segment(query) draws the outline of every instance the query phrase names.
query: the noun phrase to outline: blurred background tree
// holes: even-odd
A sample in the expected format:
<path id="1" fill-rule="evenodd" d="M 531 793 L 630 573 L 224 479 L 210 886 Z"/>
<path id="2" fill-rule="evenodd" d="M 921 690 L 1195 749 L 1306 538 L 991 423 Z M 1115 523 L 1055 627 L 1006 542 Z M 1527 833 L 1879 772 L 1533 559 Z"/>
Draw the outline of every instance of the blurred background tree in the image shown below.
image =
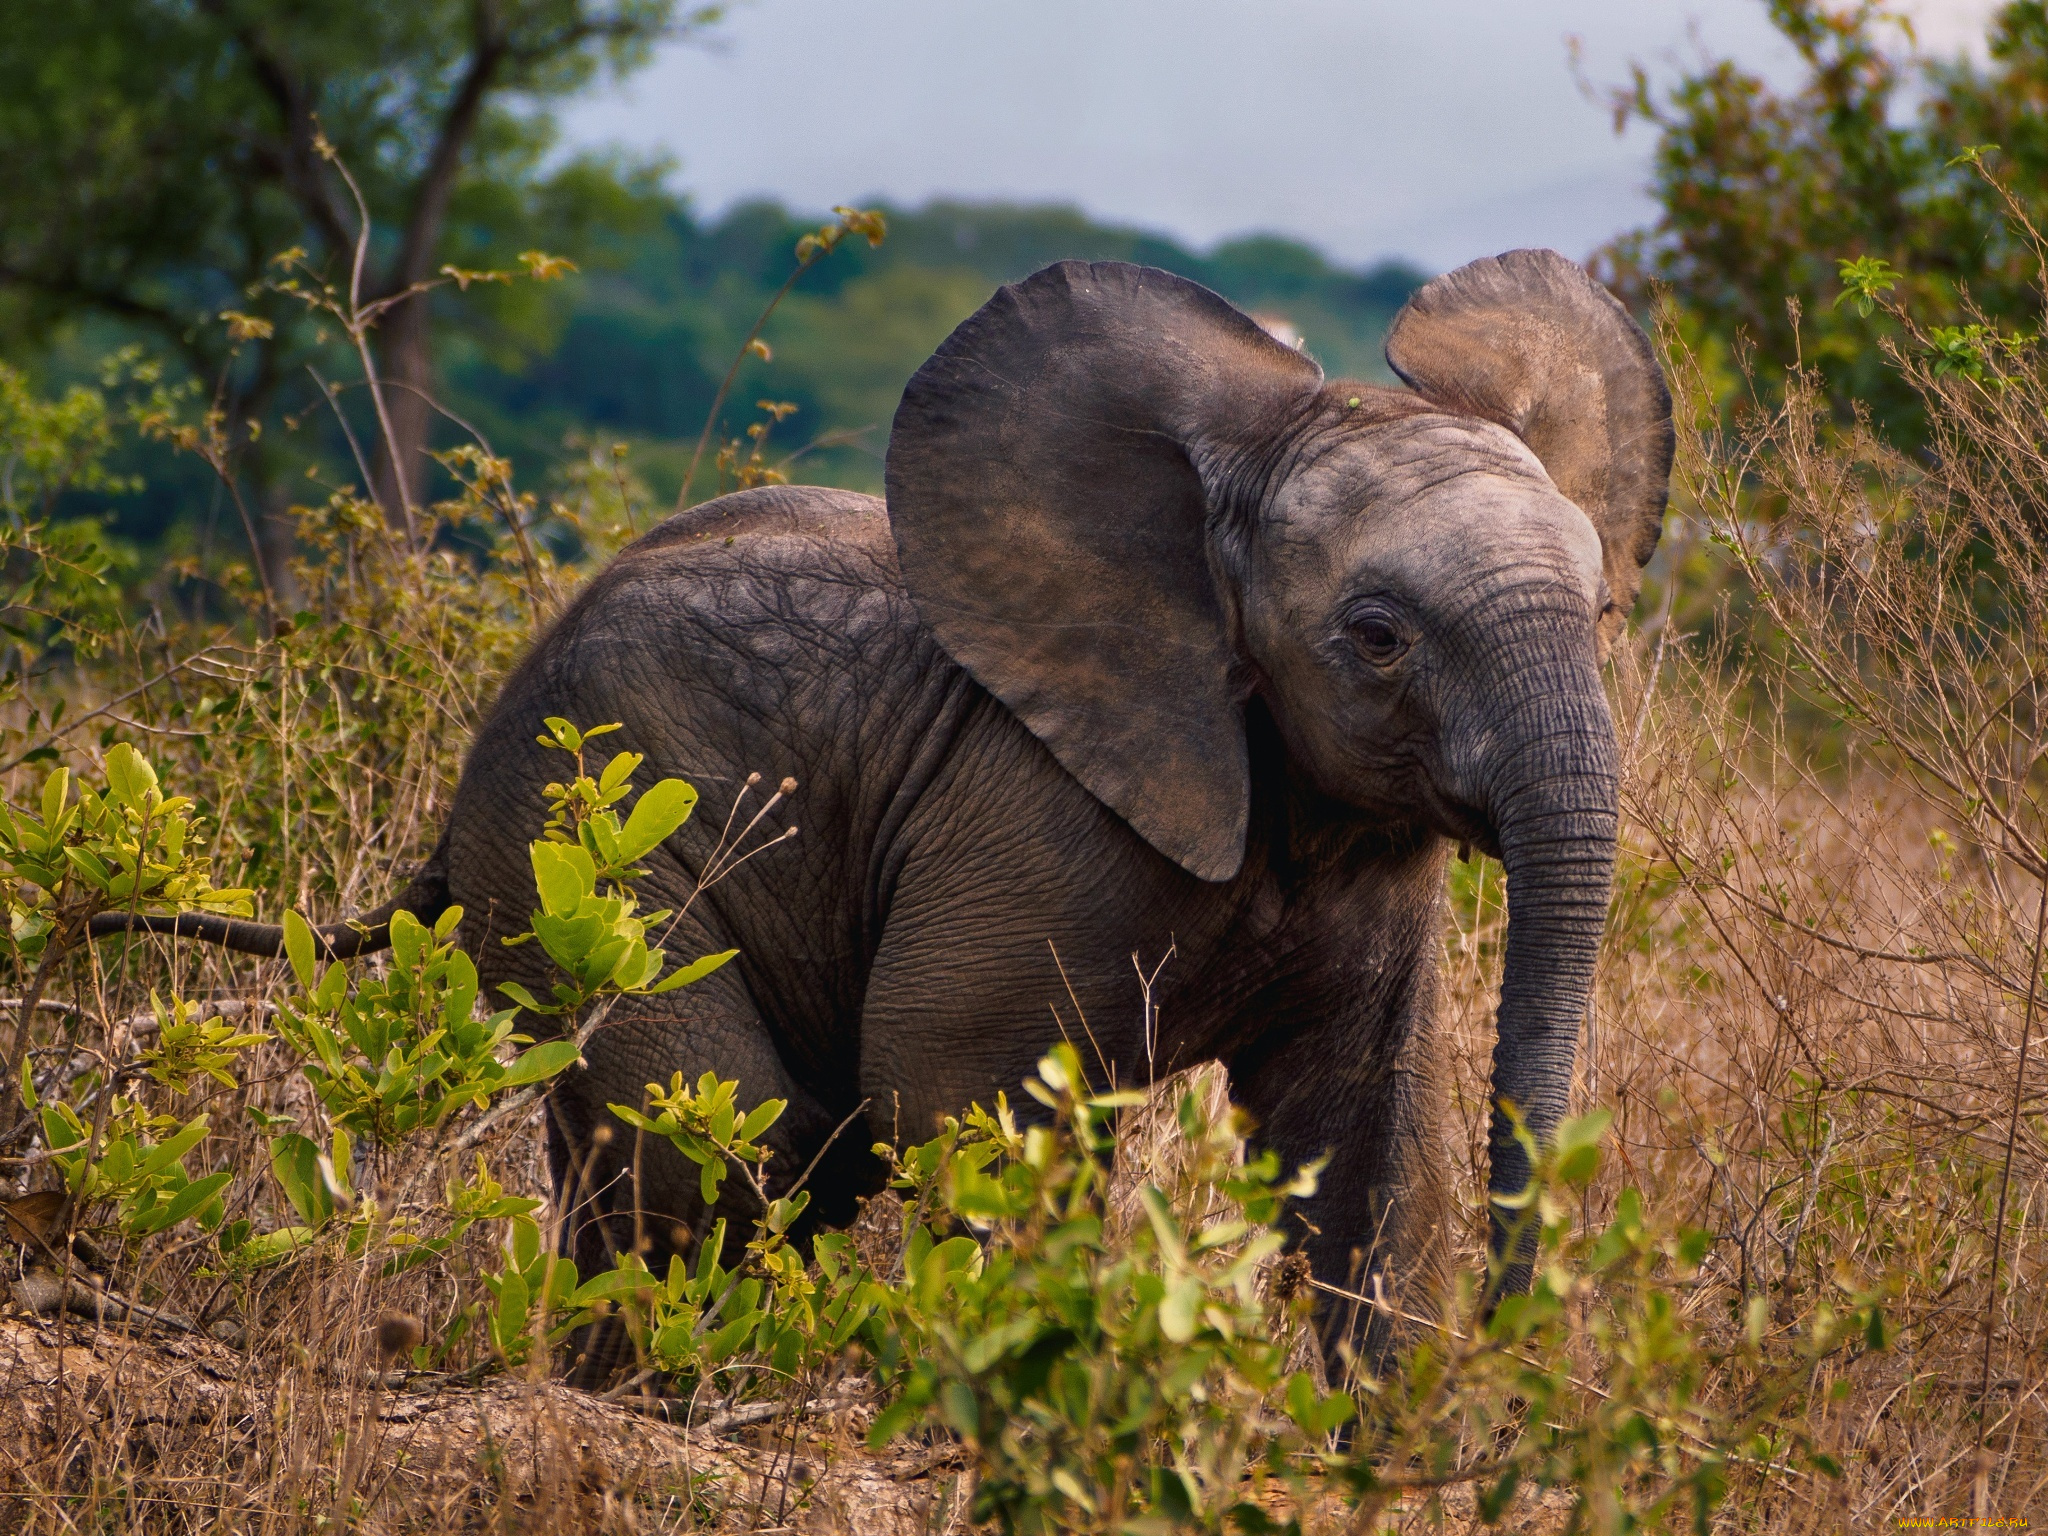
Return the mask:
<path id="1" fill-rule="evenodd" d="M 294 246 L 345 290 L 361 222 L 351 194 L 320 145 L 328 140 L 357 179 L 378 233 L 361 278 L 364 301 L 402 296 L 449 264 L 483 266 L 577 215 L 633 200 L 628 178 L 590 160 L 546 168 L 556 132 L 545 108 L 608 70 L 620 74 L 643 61 L 656 38 L 713 24 L 715 9 L 678 10 L 677 0 L 365 0 L 341 6 L 263 0 L 12 1 L 0 40 L 0 278 L 13 339 L 46 339 L 65 322 L 91 316 L 142 329 L 220 393 L 220 403 L 244 453 L 243 473 L 266 501 L 266 562 L 279 580 L 290 537 L 281 502 L 283 476 L 304 458 L 265 447 L 259 431 L 322 342 L 312 316 L 262 286 L 271 258 Z M 420 494 L 435 366 L 435 305 L 423 295 L 395 303 L 375 334 L 398 450 L 412 483 L 374 487 L 388 511 Z M 249 343 L 230 365 L 221 311 L 247 312 L 265 324 L 240 328 Z"/>
<path id="2" fill-rule="evenodd" d="M 1153 232 L 1097 221 L 1072 208 L 937 200 L 914 210 L 883 204 L 890 234 L 880 248 L 851 241 L 803 277 L 765 331 L 772 358 L 748 357 L 726 406 L 722 435 L 735 434 L 765 396 L 797 405 L 771 457 L 801 451 L 801 479 L 879 493 L 889 423 L 909 374 L 997 287 L 1058 259 L 1123 260 L 1160 266 L 1210 286 L 1304 344 L 1332 374 L 1390 379 L 1379 351 L 1386 324 L 1425 274 L 1404 262 L 1347 271 L 1300 242 L 1264 236 L 1228 241 L 1203 254 Z M 526 299 L 543 310 L 543 346 L 503 347 L 481 328 L 451 338 L 443 372 L 444 398 L 530 474 L 567 466 L 565 443 L 629 442 L 634 463 L 662 501 L 673 501 L 718 384 L 767 298 L 790 273 L 793 243 L 817 222 L 770 202 L 741 204 L 714 220 L 700 220 L 681 197 L 651 191 L 629 225 L 622 217 L 561 245 L 585 267 L 577 279 L 525 290 Z M 711 495 L 718 487 L 707 461 L 691 494 Z"/>
<path id="3" fill-rule="evenodd" d="M 1899 271 L 1899 296 L 1926 325 L 1961 324 L 1976 318 L 2030 333 L 2039 327 L 2038 257 L 2010 228 L 1998 193 L 1969 162 L 1974 149 L 2039 224 L 2048 212 L 2048 7 L 2040 0 L 2010 0 L 1990 20 L 1986 61 L 1924 57 L 1908 22 L 1873 0 L 1842 7 L 1819 0 L 1767 0 L 1770 18 L 1800 60 L 1800 79 L 1784 92 L 1729 60 L 1708 60 L 1667 84 L 1639 65 L 1628 85 L 1608 95 L 1618 130 L 1642 122 L 1657 133 L 1653 190 L 1662 212 L 1654 225 L 1609 244 L 1597 259 L 1603 275 L 1640 307 L 1655 284 L 1667 286 L 1710 349 L 1729 349 L 1743 337 L 1763 361 L 1784 367 L 1800 357 L 1820 369 L 1839 412 L 1853 399 L 1866 402 L 1896 442 L 1914 446 L 1926 433 L 1920 402 L 1877 352 L 1889 323 L 1841 300 L 1839 260 L 1877 257 Z"/>

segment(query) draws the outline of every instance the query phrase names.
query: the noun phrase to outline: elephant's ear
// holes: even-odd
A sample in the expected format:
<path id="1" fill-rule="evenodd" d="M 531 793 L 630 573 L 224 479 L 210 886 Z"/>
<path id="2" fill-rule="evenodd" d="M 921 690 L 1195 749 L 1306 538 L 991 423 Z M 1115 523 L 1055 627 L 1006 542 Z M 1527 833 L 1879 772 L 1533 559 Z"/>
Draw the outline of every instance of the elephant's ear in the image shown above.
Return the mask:
<path id="1" fill-rule="evenodd" d="M 1602 640 L 1610 640 L 1625 622 L 1660 534 L 1674 449 L 1670 396 L 1649 339 L 1623 306 L 1580 266 L 1551 250 L 1519 250 L 1471 263 L 1431 281 L 1413 295 L 1390 328 L 1385 354 L 1396 373 L 1420 394 L 1444 410 L 1491 420 L 1515 432 L 1541 460 L 1556 487 L 1586 512 L 1599 530 L 1612 607 L 1601 619 Z"/>
<path id="2" fill-rule="evenodd" d="M 1062 263 L 1003 289 L 953 333 L 910 382 L 894 420 L 886 468 L 888 506 L 906 582 L 920 613 L 949 654 L 1010 709 L 1084 786 L 1166 856 L 1207 881 L 1231 878 L 1242 863 L 1248 796 L 1247 759 L 1232 629 L 1210 554 L 1208 470 L 1265 439 L 1321 388 L 1321 370 L 1207 289 L 1162 271 L 1118 263 Z"/>

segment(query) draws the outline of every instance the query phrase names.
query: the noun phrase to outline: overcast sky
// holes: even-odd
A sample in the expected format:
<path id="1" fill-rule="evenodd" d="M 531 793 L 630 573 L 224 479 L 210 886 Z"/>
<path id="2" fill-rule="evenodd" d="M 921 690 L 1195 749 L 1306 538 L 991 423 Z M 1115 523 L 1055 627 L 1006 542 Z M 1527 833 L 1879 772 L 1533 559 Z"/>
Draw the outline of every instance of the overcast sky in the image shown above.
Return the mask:
<path id="1" fill-rule="evenodd" d="M 1758 0 L 820 0 L 740 0 L 710 42 L 667 45 L 649 69 L 603 89 L 564 115 L 572 143 L 666 151 L 679 163 L 674 183 L 710 214 L 748 196 L 773 195 L 805 211 L 881 197 L 911 205 L 935 196 L 1076 203 L 1095 216 L 1160 229 L 1201 246 L 1247 231 L 1276 231 L 1309 240 L 1346 264 L 1399 255 L 1436 269 L 1516 245 L 1550 245 L 1576 257 L 1651 213 L 1643 188 L 1652 139 L 1638 127 L 1617 139 L 1606 112 L 1583 96 L 1568 60 L 1567 38 L 1582 39 L 1582 71 L 1598 85 L 1624 81 L 1631 58 L 1668 77 L 1705 48 L 1785 77 L 1789 61 Z M 1920 0 L 1909 5 L 1924 44 L 1947 51 L 1979 37 L 1992 0 Z"/>

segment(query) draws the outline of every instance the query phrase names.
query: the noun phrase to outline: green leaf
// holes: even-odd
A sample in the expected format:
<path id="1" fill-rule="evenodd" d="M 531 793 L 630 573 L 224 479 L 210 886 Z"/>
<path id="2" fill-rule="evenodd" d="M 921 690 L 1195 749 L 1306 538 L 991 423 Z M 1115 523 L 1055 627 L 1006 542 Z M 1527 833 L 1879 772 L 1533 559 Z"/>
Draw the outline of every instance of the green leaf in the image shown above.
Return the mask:
<path id="1" fill-rule="evenodd" d="M 738 1129 L 737 1139 L 743 1142 L 753 1142 L 779 1119 L 786 1108 L 787 1100 L 770 1099 L 764 1101 L 748 1114 Z"/>
<path id="2" fill-rule="evenodd" d="M 1154 1186 L 1148 1184 L 1140 1192 L 1140 1199 L 1161 1250 L 1173 1260 L 1178 1261 L 1185 1258 L 1185 1247 L 1180 1231 L 1163 1194 Z"/>
<path id="3" fill-rule="evenodd" d="M 170 1139 L 156 1146 L 140 1164 L 137 1171 L 139 1177 L 147 1178 L 180 1161 L 184 1155 L 206 1135 L 208 1127 L 208 1115 L 201 1114 L 178 1130 Z"/>
<path id="4" fill-rule="evenodd" d="M 44 829 L 47 834 L 55 835 L 63 818 L 69 787 L 69 770 L 65 767 L 58 767 L 46 780 L 42 794 L 41 804 Z"/>
<path id="5" fill-rule="evenodd" d="M 1290 1418 L 1306 1433 L 1314 1433 L 1316 1414 L 1316 1401 L 1314 1383 L 1308 1373 L 1304 1371 L 1295 1373 L 1288 1381 L 1285 1394 L 1286 1409 Z"/>
<path id="6" fill-rule="evenodd" d="M 1598 1146 L 1579 1146 L 1560 1154 L 1556 1165 L 1557 1177 L 1561 1182 L 1577 1186 L 1587 1184 L 1598 1170 L 1600 1155 Z"/>
<path id="7" fill-rule="evenodd" d="M 1322 1400 L 1317 1409 L 1317 1429 L 1319 1433 L 1331 1433 L 1357 1416 L 1356 1402 L 1349 1392 L 1337 1391 Z"/>
<path id="8" fill-rule="evenodd" d="M 272 1137 L 269 1148 L 272 1170 L 292 1207 L 306 1225 L 315 1228 L 325 1224 L 334 1214 L 334 1200 L 320 1167 L 321 1148 L 307 1137 L 294 1132 Z"/>
<path id="9" fill-rule="evenodd" d="M 658 846 L 683 825 L 690 815 L 698 799 L 697 791 L 684 781 L 670 778 L 657 782 L 639 797 L 620 834 L 619 855 L 621 863 L 632 863 Z"/>
<path id="10" fill-rule="evenodd" d="M 702 979 L 718 969 L 740 953 L 736 948 L 702 957 L 673 972 L 647 991 L 650 995 L 668 992 Z"/>
<path id="11" fill-rule="evenodd" d="M 190 1182 L 163 1206 L 152 1212 L 151 1232 L 162 1231 L 176 1225 L 208 1204 L 221 1189 L 231 1182 L 233 1175 L 228 1171 L 221 1171 Z"/>
<path id="12" fill-rule="evenodd" d="M 1604 1136 L 1612 1123 L 1614 1112 L 1605 1108 L 1598 1108 L 1583 1115 L 1566 1119 L 1557 1128 L 1555 1144 L 1559 1151 L 1566 1152 L 1582 1147 L 1596 1145 Z"/>
<path id="13" fill-rule="evenodd" d="M 1518 1464 L 1511 1463 L 1497 1480 L 1481 1490 L 1476 1504 L 1480 1520 L 1489 1525 L 1499 1522 L 1505 1513 L 1519 1484 L 1520 1468 Z"/>
<path id="14" fill-rule="evenodd" d="M 431 947 L 431 933 L 412 913 L 400 911 L 393 914 L 389 928 L 392 958 L 395 966 L 402 970 L 411 970 L 423 964 Z"/>
<path id="15" fill-rule="evenodd" d="M 130 743 L 118 743 L 107 753 L 105 761 L 110 792 L 122 806 L 141 814 L 148 808 L 149 794 L 158 788 L 158 779 L 153 769 Z"/>
<path id="16" fill-rule="evenodd" d="M 644 759 L 642 754 L 630 752 L 620 752 L 611 759 L 599 777 L 598 786 L 600 792 L 607 793 L 625 786 Z"/>
<path id="17" fill-rule="evenodd" d="M 611 1103 L 607 1107 L 616 1117 L 638 1129 L 655 1134 L 666 1134 L 663 1127 L 637 1110 L 626 1105 Z"/>
<path id="18" fill-rule="evenodd" d="M 979 1441 L 980 1418 L 979 1406 L 970 1387 L 964 1381 L 952 1380 L 945 1383 L 940 1392 L 938 1406 L 942 1421 L 964 1440 L 974 1444 Z"/>
<path id="19" fill-rule="evenodd" d="M 491 1338 L 501 1351 L 509 1354 L 525 1333 L 530 1309 L 530 1291 L 524 1276 L 517 1271 L 508 1269 L 501 1277 L 491 1324 Z"/>
<path id="20" fill-rule="evenodd" d="M 283 920 L 285 950 L 293 972 L 303 990 L 309 994 L 314 991 L 318 978 L 316 967 L 314 937 L 310 925 L 295 911 L 287 910 Z"/>
<path id="21" fill-rule="evenodd" d="M 1184 1276 L 1171 1281 L 1159 1308 L 1160 1328 L 1166 1337 L 1176 1343 L 1185 1343 L 1193 1339 L 1205 1298 L 1202 1282 L 1194 1276 Z"/>
<path id="22" fill-rule="evenodd" d="M 566 916 L 577 911 L 584 897 L 594 894 L 596 877 L 594 864 L 589 853 L 578 845 L 537 841 L 531 845 L 531 860 L 538 892 L 541 897 L 544 911 L 551 915 Z"/>
<path id="23" fill-rule="evenodd" d="M 519 1054 L 508 1066 L 498 1086 L 508 1088 L 549 1080 L 576 1064 L 581 1056 L 575 1041 L 566 1039 L 541 1043 Z"/>
<path id="24" fill-rule="evenodd" d="M 518 983 L 507 982 L 498 984 L 498 990 L 516 1003 L 522 1008 L 538 1014 L 549 1015 L 561 1012 L 559 1008 L 539 1002 L 527 989 Z"/>
<path id="25" fill-rule="evenodd" d="M 891 1441 L 911 1428 L 920 1417 L 920 1409 L 907 1402 L 899 1401 L 883 1411 L 875 1420 L 867 1436 L 868 1449 L 883 1450 Z"/>

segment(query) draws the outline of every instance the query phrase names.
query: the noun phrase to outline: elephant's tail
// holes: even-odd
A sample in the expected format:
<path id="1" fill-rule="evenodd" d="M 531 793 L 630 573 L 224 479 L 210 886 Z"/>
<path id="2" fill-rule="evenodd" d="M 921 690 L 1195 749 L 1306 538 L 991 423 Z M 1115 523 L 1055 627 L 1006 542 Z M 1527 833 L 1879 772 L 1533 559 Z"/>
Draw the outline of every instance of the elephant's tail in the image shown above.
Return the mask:
<path id="1" fill-rule="evenodd" d="M 440 843 L 397 895 L 371 911 L 312 931 L 320 957 L 334 961 L 389 948 L 391 918 L 403 910 L 431 926 L 451 904 L 447 880 L 447 836 Z M 105 912 L 90 919 L 89 932 L 93 939 L 124 932 L 146 932 L 194 939 L 242 952 L 272 957 L 284 954 L 283 926 L 201 913 L 166 915 Z"/>

